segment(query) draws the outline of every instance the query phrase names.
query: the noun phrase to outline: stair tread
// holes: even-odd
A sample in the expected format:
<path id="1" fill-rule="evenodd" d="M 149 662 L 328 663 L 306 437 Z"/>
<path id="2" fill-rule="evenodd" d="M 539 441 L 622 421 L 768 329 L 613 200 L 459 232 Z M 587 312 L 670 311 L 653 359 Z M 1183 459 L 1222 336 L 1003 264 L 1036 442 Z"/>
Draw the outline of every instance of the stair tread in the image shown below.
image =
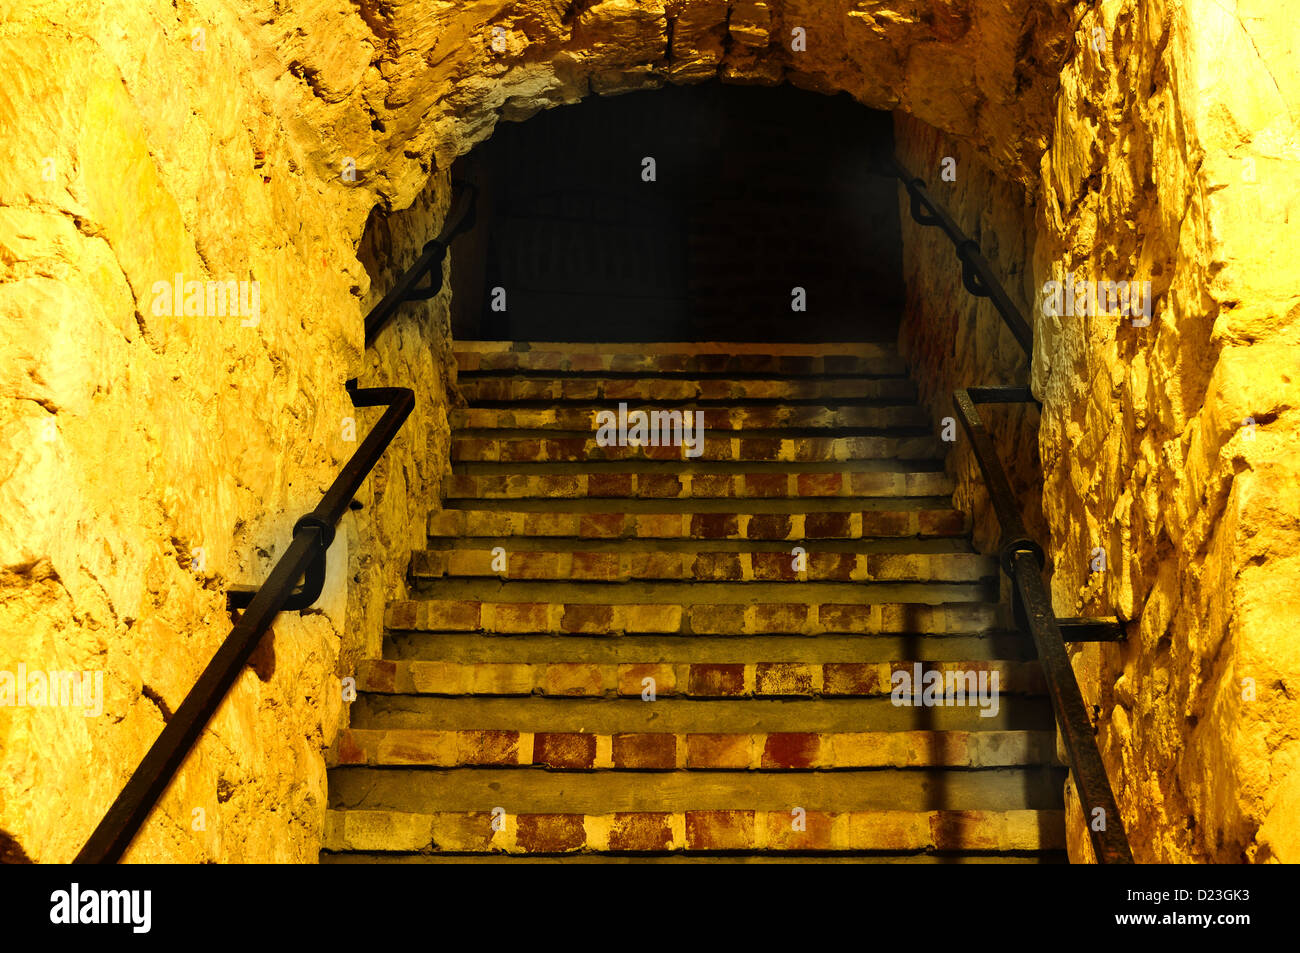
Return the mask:
<path id="1" fill-rule="evenodd" d="M 491 812 L 441 812 L 425 814 L 390 811 L 327 811 L 325 842 L 326 849 L 475 851 L 498 850 L 510 853 L 550 853 L 574 851 L 791 850 L 835 852 L 873 850 L 1049 850 L 1063 847 L 1063 811 L 1039 810 L 967 811 L 872 811 L 804 812 L 801 827 L 793 823 L 790 809 L 770 811 L 714 809 L 706 810 L 534 814 L 526 811 L 512 816 L 502 811 L 497 831 Z"/>
<path id="2" fill-rule="evenodd" d="M 1055 724 L 1046 697 L 1005 694 L 991 716 L 974 704 L 910 708 L 893 704 L 889 696 L 824 698 L 730 698 L 718 701 L 660 695 L 653 703 L 627 697 L 616 698 L 387 695 L 364 693 L 353 704 L 353 728 L 440 730 L 491 730 L 517 732 L 561 732 L 588 731 L 607 734 L 636 731 L 689 732 L 705 726 L 713 733 L 761 733 L 877 732 L 915 730 L 998 731 L 1048 730 Z"/>
<path id="3" fill-rule="evenodd" d="M 901 661 L 797 662 L 774 658 L 760 643 L 751 647 L 750 661 L 736 649 L 722 661 L 699 661 L 682 646 L 652 654 L 624 653 L 619 661 L 593 662 L 569 645 L 543 662 L 482 660 L 464 662 L 440 660 L 363 660 L 357 667 L 357 689 L 362 692 L 447 695 L 542 694 L 564 697 L 619 695 L 641 697 L 647 677 L 653 680 L 658 696 L 708 697 L 819 696 L 824 697 L 890 695 L 894 671 L 903 671 L 915 682 L 915 666 L 944 673 L 997 672 L 1000 692 L 1042 694 L 1042 673 L 1036 661 L 956 659 Z"/>
<path id="4" fill-rule="evenodd" d="M 505 340 L 458 340 L 454 342 L 453 350 L 458 353 L 487 353 L 551 351 L 563 351 L 568 353 L 653 355 L 686 353 L 703 354 L 743 354 L 812 355 L 833 354 L 868 355 L 897 355 L 897 346 L 886 342 L 721 342 L 714 341 L 690 342 L 683 341 L 657 342 L 540 342 Z"/>
<path id="5" fill-rule="evenodd" d="M 467 729 L 445 730 L 384 728 L 380 729 L 344 729 L 336 742 L 332 764 L 449 767 L 468 766 L 544 766 L 553 770 L 828 770 L 868 768 L 941 766 L 979 768 L 1051 763 L 1055 750 L 1054 730 L 819 732 L 675 732 L 653 731 L 601 732 L 519 732 L 497 729 Z"/>
<path id="6" fill-rule="evenodd" d="M 343 766 L 332 770 L 328 801 L 332 809 L 420 812 L 490 812 L 495 805 L 511 811 L 592 813 L 639 811 L 730 810 L 743 805 L 746 809 L 789 812 L 796 805 L 811 811 L 927 811 L 943 809 L 1060 810 L 1065 768 L 1034 766 L 974 770 L 953 768 L 867 769 L 809 773 L 745 771 L 685 772 L 554 772 L 539 768 L 408 769 Z"/>
<path id="7" fill-rule="evenodd" d="M 921 635 L 715 636 L 709 639 L 684 639 L 680 636 L 626 635 L 614 640 L 600 636 L 560 635 L 522 635 L 488 638 L 475 634 L 389 633 L 385 643 L 385 660 L 435 661 L 472 665 L 493 663 L 568 664 L 578 660 L 590 665 L 620 665 L 635 661 L 644 664 L 683 660 L 698 664 L 733 664 L 738 662 L 779 661 L 785 664 L 839 665 L 866 665 L 899 660 L 958 661 L 1035 660 L 1033 642 L 1017 631 L 995 631 L 977 635 Z"/>

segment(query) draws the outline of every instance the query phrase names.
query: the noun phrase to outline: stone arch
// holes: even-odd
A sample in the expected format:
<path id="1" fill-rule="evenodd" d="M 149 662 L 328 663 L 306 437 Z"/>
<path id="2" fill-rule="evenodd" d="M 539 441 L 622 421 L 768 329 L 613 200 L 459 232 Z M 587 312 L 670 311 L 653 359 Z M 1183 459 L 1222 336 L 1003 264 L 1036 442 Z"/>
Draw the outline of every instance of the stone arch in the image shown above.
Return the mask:
<path id="1" fill-rule="evenodd" d="M 387 208 L 407 206 L 431 168 L 443 168 L 489 134 L 499 119 L 517 119 L 592 94 L 608 95 L 670 83 L 725 82 L 771 85 L 784 82 L 822 93 L 846 92 L 865 106 L 908 114 L 963 141 L 1003 174 L 1028 181 L 1048 141 L 1060 70 L 1074 44 L 1068 4 L 1017 0 L 1009 5 L 957 0 L 862 10 L 845 1 L 742 2 L 670 0 L 577 0 L 567 3 L 529 1 L 493 10 L 444 4 L 429 15 L 426 3 L 361 3 L 349 40 L 329 45 L 298 40 L 282 50 L 287 69 L 306 85 L 302 114 L 321 133 L 317 161 L 334 171 L 349 157 Z M 792 49 L 796 29 L 804 31 L 804 48 Z"/>

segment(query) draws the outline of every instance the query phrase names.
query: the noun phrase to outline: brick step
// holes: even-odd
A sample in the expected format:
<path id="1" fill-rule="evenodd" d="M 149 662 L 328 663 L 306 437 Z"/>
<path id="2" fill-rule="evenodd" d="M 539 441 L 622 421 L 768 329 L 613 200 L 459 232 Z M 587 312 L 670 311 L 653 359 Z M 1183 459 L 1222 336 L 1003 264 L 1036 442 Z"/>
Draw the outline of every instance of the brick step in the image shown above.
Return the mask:
<path id="1" fill-rule="evenodd" d="M 929 604 L 917 602 L 849 603 L 805 603 L 801 602 L 690 604 L 484 602 L 476 600 L 427 600 L 392 601 L 386 610 L 385 623 L 390 631 L 482 632 L 496 634 L 575 634 L 598 635 L 646 634 L 715 635 L 895 633 L 976 633 L 997 627 L 999 606 L 988 602 Z"/>
<path id="2" fill-rule="evenodd" d="M 626 732 L 605 735 L 591 732 L 503 732 L 495 730 L 342 729 L 331 754 L 330 765 L 359 765 L 401 767 L 544 767 L 554 770 L 829 770 L 871 768 L 953 767 L 986 768 L 1050 763 L 1055 757 L 1055 731 L 924 731 L 812 733 L 704 733 Z"/>
<path id="3" fill-rule="evenodd" d="M 446 487 L 448 499 L 504 499 L 631 498 L 654 499 L 725 498 L 844 498 L 883 496 L 906 497 L 949 497 L 955 488 L 952 479 L 942 471 L 787 472 L 783 473 L 717 474 L 611 472 L 594 474 L 536 474 L 516 471 L 493 474 L 453 474 Z"/>
<path id="4" fill-rule="evenodd" d="M 735 664 L 780 659 L 782 664 L 811 666 L 815 669 L 838 664 L 841 673 L 855 671 L 852 666 L 920 659 L 930 664 L 945 662 L 973 663 L 1034 661 L 1033 643 L 1021 632 L 994 630 L 978 635 L 912 635 L 730 636 L 685 640 L 678 636 L 626 635 L 617 639 L 571 635 L 525 635 L 506 638 L 486 638 L 478 634 L 390 632 L 384 640 L 384 659 L 392 661 L 426 661 L 467 667 L 497 664 L 518 664 L 545 667 L 553 664 L 568 665 L 579 659 L 585 665 L 620 667 L 631 658 L 642 664 Z M 822 672 L 823 686 L 836 677 Z"/>
<path id="5" fill-rule="evenodd" d="M 758 581 L 739 587 L 731 581 L 663 580 L 633 580 L 617 583 L 559 580 L 504 579 L 493 577 L 448 577 L 423 584 L 414 599 L 448 603 L 476 602 L 482 605 L 637 606 L 631 613 L 656 614 L 664 604 L 686 609 L 697 606 L 736 606 L 761 605 L 806 608 L 824 605 L 871 605 L 885 603 L 933 605 L 997 601 L 997 586 L 980 582 L 852 582 L 809 580 L 795 585 L 782 581 Z"/>
<path id="6" fill-rule="evenodd" d="M 501 831 L 494 830 L 492 812 L 411 814 L 363 811 L 327 811 L 324 841 L 325 850 L 479 852 L 550 854 L 573 852 L 784 851 L 842 852 L 855 851 L 1017 851 L 1060 850 L 1064 845 L 1064 811 L 905 811 L 821 812 L 805 811 L 801 831 L 787 808 L 775 811 L 731 810 L 646 811 L 593 814 L 568 813 L 504 815 Z"/>
<path id="7" fill-rule="evenodd" d="M 916 386 L 905 377 L 836 377 L 802 378 L 759 377 L 740 379 L 732 377 L 574 377 L 485 374 L 459 377 L 457 385 L 463 400 L 472 405 L 482 402 L 555 402 L 628 401 L 664 403 L 686 401 L 860 401 L 865 400 L 910 402 L 916 399 Z"/>
<path id="8" fill-rule="evenodd" d="M 749 500 L 739 513 L 735 501 L 690 500 L 690 510 L 672 506 L 674 501 L 608 501 L 589 498 L 581 501 L 509 501 L 510 509 L 492 506 L 497 501 L 446 501 L 447 509 L 430 515 L 426 531 L 429 537 L 568 537 L 587 538 L 807 540 L 894 537 L 958 536 L 967 534 L 967 517 L 942 498 L 857 498 L 852 508 L 839 499 Z M 458 508 L 468 502 L 475 508 Z"/>
<path id="9" fill-rule="evenodd" d="M 705 431 L 757 431 L 818 428 L 830 430 L 907 428 L 925 430 L 933 426 L 928 413 L 919 406 L 904 404 L 885 406 L 830 407 L 823 405 L 792 405 L 700 407 L 690 401 L 667 407 L 646 409 L 646 413 L 666 416 L 649 418 L 659 427 L 675 427 L 679 432 L 685 414 L 702 413 Z M 552 408 L 472 407 L 453 409 L 448 416 L 453 430 L 496 429 L 586 431 L 595 432 L 599 426 L 598 416 L 603 412 L 619 413 L 617 405 L 581 406 Z M 629 413 L 645 408 L 628 406 Z M 693 427 L 697 418 L 692 416 L 689 421 Z"/>
<path id="10" fill-rule="evenodd" d="M 869 341 L 825 342 L 674 341 L 628 342 L 525 342 L 510 340 L 457 340 L 452 349 L 458 353 L 492 354 L 505 352 L 562 351 L 573 354 L 610 354 L 653 355 L 687 353 L 695 354 L 807 356 L 847 354 L 859 356 L 889 356 L 898 354 L 894 342 Z"/>
<path id="11" fill-rule="evenodd" d="M 647 678 L 652 679 L 657 697 L 719 698 L 746 697 L 857 697 L 890 696 L 894 671 L 904 671 L 915 685 L 915 666 L 944 675 L 986 671 L 996 674 L 1000 694 L 1042 694 L 1045 686 L 1038 662 L 969 660 L 800 663 L 785 661 L 744 662 L 738 652 L 724 662 L 699 662 L 682 649 L 661 653 L 652 661 L 592 662 L 569 650 L 556 658 L 578 658 L 574 661 L 514 662 L 460 662 L 378 659 L 360 661 L 356 673 L 356 690 L 384 694 L 481 695 L 544 695 L 554 697 L 642 697 Z M 747 646 L 760 658 L 772 657 L 762 642 Z"/>
<path id="12" fill-rule="evenodd" d="M 1061 810 L 1066 769 L 1048 765 L 971 770 L 954 768 L 862 769 L 810 773 L 743 771 L 695 772 L 555 772 L 533 768 L 483 768 L 469 769 L 340 767 L 330 771 L 329 808 L 336 810 L 372 810 L 416 813 L 453 812 L 490 812 L 499 805 L 507 812 L 600 814 L 642 811 L 733 810 L 738 804 L 755 811 L 781 811 L 787 819 L 794 805 L 812 812 L 975 810 Z"/>
<path id="13" fill-rule="evenodd" d="M 923 706 L 895 705 L 889 696 L 817 698 L 746 698 L 702 699 L 660 695 L 652 702 L 626 697 L 611 698 L 399 695 L 363 692 L 352 705 L 352 729 L 413 729 L 438 731 L 494 729 L 492 744 L 514 746 L 521 733 L 545 732 L 554 733 L 697 732 L 704 728 L 711 732 L 737 734 L 932 731 L 1049 731 L 1055 723 L 1047 697 L 998 693 L 997 708 L 966 704 Z"/>
<path id="14" fill-rule="evenodd" d="M 769 346 L 758 348 L 701 348 L 698 344 L 649 345 L 640 350 L 629 347 L 615 350 L 606 345 L 595 348 L 579 344 L 541 343 L 520 350 L 515 344 L 497 349 L 472 349 L 459 342 L 452 349 L 460 373 L 515 371 L 563 373 L 682 374 L 765 374 L 793 377 L 828 375 L 899 376 L 907 370 L 895 347 L 878 344 L 844 345 L 839 351 L 833 346 L 792 350 Z"/>
<path id="15" fill-rule="evenodd" d="M 859 459 L 886 458 L 902 460 L 941 458 L 946 452 L 946 445 L 935 435 L 884 436 L 872 435 L 837 437 L 802 436 L 786 438 L 773 438 L 765 436 L 742 436 L 733 432 L 725 437 L 706 431 L 698 458 L 688 457 L 686 446 L 602 446 L 596 442 L 594 432 L 550 431 L 531 431 L 528 436 L 478 435 L 476 431 L 458 431 L 451 440 L 451 458 L 453 462 L 550 462 L 596 460 L 700 460 L 754 462 L 846 461 Z"/>
<path id="16" fill-rule="evenodd" d="M 546 536 L 493 537 L 487 536 L 440 537 L 429 540 L 430 549 L 437 551 L 489 549 L 499 545 L 506 547 L 508 552 L 587 552 L 624 554 L 673 553 L 698 554 L 704 552 L 735 553 L 780 553 L 789 555 L 793 547 L 788 541 L 770 540 L 682 538 L 673 539 L 556 537 Z M 962 536 L 837 539 L 820 539 L 810 551 L 822 553 L 877 554 L 897 555 L 910 554 L 974 554 L 969 538 Z"/>
<path id="17" fill-rule="evenodd" d="M 426 582 L 447 577 L 491 577 L 500 579 L 611 582 L 670 580 L 756 582 L 847 581 L 975 582 L 997 576 L 997 559 L 977 554 L 863 553 L 808 552 L 802 557 L 792 557 L 789 550 L 773 552 L 700 551 L 693 553 L 644 551 L 639 552 L 527 551 L 510 552 L 505 546 L 416 551 L 412 554 L 409 576 L 415 582 Z M 805 570 L 796 569 L 797 559 L 804 559 Z"/>
<path id="18" fill-rule="evenodd" d="M 1068 864 L 1068 856 L 1064 850 L 1021 852 L 931 851 L 914 853 L 874 852 L 852 852 L 807 854 L 798 850 L 781 853 L 721 853 L 681 852 L 673 854 L 625 853 L 577 853 L 558 855 L 538 855 L 495 853 L 456 853 L 370 852 L 349 850 L 342 852 L 323 851 L 318 861 L 322 864 L 555 864 L 560 863 L 603 864 L 806 864 L 813 858 L 818 865 L 833 864 Z"/>

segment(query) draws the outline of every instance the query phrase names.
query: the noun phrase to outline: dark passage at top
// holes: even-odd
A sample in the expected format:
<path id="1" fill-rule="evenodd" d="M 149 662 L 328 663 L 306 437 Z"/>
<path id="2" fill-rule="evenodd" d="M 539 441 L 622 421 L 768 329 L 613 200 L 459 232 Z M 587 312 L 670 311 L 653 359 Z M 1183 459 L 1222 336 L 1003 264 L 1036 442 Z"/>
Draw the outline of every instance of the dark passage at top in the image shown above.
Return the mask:
<path id="1" fill-rule="evenodd" d="M 452 251 L 453 332 L 457 338 L 550 341 L 814 341 L 895 339 L 902 300 L 901 246 L 896 185 L 870 170 L 872 149 L 892 144 L 890 114 L 868 110 L 845 96 L 828 97 L 787 87 L 755 88 L 708 84 L 589 99 L 543 112 L 523 123 L 500 122 L 492 138 L 458 162 L 453 174 L 480 186 L 477 228 L 456 243 Z M 792 310 L 795 287 L 804 289 L 805 311 Z"/>

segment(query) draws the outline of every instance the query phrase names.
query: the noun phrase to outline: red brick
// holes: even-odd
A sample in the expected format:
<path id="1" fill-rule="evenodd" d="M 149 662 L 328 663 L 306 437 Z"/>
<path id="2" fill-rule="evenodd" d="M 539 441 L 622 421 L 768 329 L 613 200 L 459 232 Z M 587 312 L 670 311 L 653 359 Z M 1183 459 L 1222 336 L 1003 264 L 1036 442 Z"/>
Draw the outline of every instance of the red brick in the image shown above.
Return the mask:
<path id="1" fill-rule="evenodd" d="M 566 439 L 549 439 L 543 442 L 544 454 L 540 459 L 552 461 L 575 461 L 587 459 L 600 459 L 599 450 L 615 450 L 619 448 L 601 448 L 593 443 L 589 446 L 587 441 L 583 438 L 568 438 Z"/>
<path id="2" fill-rule="evenodd" d="M 697 513 L 692 515 L 691 521 L 690 534 L 692 538 L 715 539 L 721 539 L 730 538 L 738 535 L 738 523 L 736 514 L 714 513 Z"/>
<path id="3" fill-rule="evenodd" d="M 594 766 L 597 741 L 596 735 L 576 732 L 540 732 L 534 734 L 533 764 L 544 765 L 554 768 L 579 769 L 589 769 Z"/>
<path id="4" fill-rule="evenodd" d="M 679 553 L 665 552 L 632 552 L 629 559 L 631 576 L 635 579 L 677 579 L 681 576 L 683 555 Z"/>
<path id="5" fill-rule="evenodd" d="M 709 581 L 734 581 L 743 579 L 743 570 L 740 553 L 717 552 L 715 553 L 700 553 L 695 557 L 691 570 L 691 577 L 696 580 Z"/>
<path id="6" fill-rule="evenodd" d="M 623 733 L 614 735 L 612 739 L 612 758 L 615 769 L 631 769 L 671 770 L 676 767 L 676 735 L 669 733 Z"/>
<path id="7" fill-rule="evenodd" d="M 647 446 L 642 448 L 644 457 L 653 460 L 678 460 L 682 458 L 683 454 L 683 448 L 679 446 L 670 446 Z"/>
<path id="8" fill-rule="evenodd" d="M 685 820 L 687 849 L 701 851 L 740 850 L 752 847 L 754 840 L 754 811 L 687 811 Z"/>
<path id="9" fill-rule="evenodd" d="M 620 578 L 619 554 L 614 552 L 575 552 L 572 556 L 571 578 L 575 579 L 615 581 Z"/>
<path id="10" fill-rule="evenodd" d="M 452 462 L 495 460 L 497 452 L 497 442 L 491 439 L 455 438 L 452 442 Z"/>
<path id="11" fill-rule="evenodd" d="M 798 474 L 797 479 L 797 491 L 800 496 L 831 496 L 838 495 L 842 487 L 843 479 L 842 474 L 837 472 L 830 472 L 826 473 L 814 473 Z"/>
<path id="12" fill-rule="evenodd" d="M 344 729 L 339 732 L 337 747 L 337 763 L 341 765 L 356 764 L 366 764 L 366 756 L 363 747 L 356 741 L 355 737 L 350 729 Z"/>
<path id="13" fill-rule="evenodd" d="M 852 535 L 851 524 L 851 514 L 847 513 L 813 512 L 806 515 L 805 522 L 805 537 L 810 538 L 848 538 Z"/>
<path id="14" fill-rule="evenodd" d="M 862 537 L 880 536 L 885 537 L 899 537 L 912 535 L 911 524 L 911 515 L 909 511 L 869 510 L 862 512 Z"/>
<path id="15" fill-rule="evenodd" d="M 692 496 L 696 498 L 728 498 L 735 497 L 734 482 L 730 474 L 701 474 L 693 477 L 692 484 Z"/>
<path id="16" fill-rule="evenodd" d="M 542 459 L 541 452 L 542 442 L 537 439 L 507 439 L 501 441 L 500 460 L 504 462 L 530 462 Z"/>
<path id="17" fill-rule="evenodd" d="M 759 695 L 812 695 L 814 688 L 811 666 L 799 663 L 771 662 L 773 663 L 757 663 L 755 667 L 755 693 Z"/>
<path id="18" fill-rule="evenodd" d="M 755 514 L 750 517 L 747 528 L 746 537 L 750 539 L 771 540 L 785 540 L 791 535 L 791 517 L 786 514 Z"/>
<path id="19" fill-rule="evenodd" d="M 563 633 L 610 634 L 613 624 L 613 606 L 606 605 L 565 604 L 560 629 Z"/>
<path id="20" fill-rule="evenodd" d="M 745 474 L 744 479 L 745 492 L 748 496 L 760 498 L 785 497 L 788 492 L 788 478 L 786 474 L 780 473 L 765 474 Z"/>
<path id="21" fill-rule="evenodd" d="M 918 514 L 919 531 L 921 535 L 959 535 L 965 532 L 966 528 L 965 514 L 958 510 L 922 510 Z"/>
<path id="22" fill-rule="evenodd" d="M 804 630 L 808 616 L 808 607 L 801 603 L 778 603 L 776 604 L 755 604 L 754 609 L 752 632 L 766 634 L 779 633 L 801 634 Z"/>
<path id="23" fill-rule="evenodd" d="M 648 474 L 638 474 L 637 496 L 644 498 L 676 498 L 681 496 L 683 488 L 681 479 L 674 475 Z"/>
<path id="24" fill-rule="evenodd" d="M 751 554 L 754 579 L 759 580 L 785 580 L 790 581 L 798 579 L 799 575 L 795 568 L 795 557 L 788 552 L 755 552 Z"/>
<path id="25" fill-rule="evenodd" d="M 767 736 L 762 758 L 761 767 L 768 768 L 809 769 L 817 759 L 820 749 L 820 736 L 814 733 L 774 733 Z"/>
<path id="26" fill-rule="evenodd" d="M 856 562 L 855 553 L 845 553 L 815 552 L 808 555 L 808 578 L 818 580 L 851 581 Z"/>
<path id="27" fill-rule="evenodd" d="M 610 851 L 631 852 L 658 851 L 668 850 L 672 844 L 671 814 L 655 812 L 618 812 L 613 815 L 609 836 L 609 847 Z"/>
<path id="28" fill-rule="evenodd" d="M 876 665 L 862 663 L 826 663 L 823 667 L 823 695 L 868 695 L 880 693 L 882 688 Z"/>
<path id="29" fill-rule="evenodd" d="M 617 538 L 623 535 L 625 527 L 625 515 L 621 513 L 588 513 L 581 514 L 578 531 L 578 535 L 583 538 Z"/>
<path id="30" fill-rule="evenodd" d="M 636 475 L 631 473 L 589 473 L 588 478 L 588 496 L 603 498 L 626 498 L 633 496 Z"/>
<path id="31" fill-rule="evenodd" d="M 468 765 L 485 766 L 505 766 L 518 764 L 518 732 L 501 730 L 460 731 L 462 749 L 461 762 Z"/>
<path id="32" fill-rule="evenodd" d="M 694 769 L 748 769 L 750 762 L 750 752 L 751 740 L 748 734 L 701 734 L 688 734 L 686 738 L 687 751 L 687 767 Z"/>
<path id="33" fill-rule="evenodd" d="M 780 438 L 741 438 L 740 443 L 739 458 L 748 461 L 776 461 L 780 459 L 781 442 Z"/>
<path id="34" fill-rule="evenodd" d="M 702 697 L 716 697 L 740 695 L 744 693 L 744 664 L 707 664 L 697 663 L 689 666 L 688 691 L 690 695 Z"/>
<path id="35" fill-rule="evenodd" d="M 872 625 L 873 607 L 865 604 L 836 605 L 824 604 L 819 607 L 818 619 L 823 630 L 829 632 L 852 633 L 870 631 Z"/>
<path id="36" fill-rule="evenodd" d="M 516 842 L 519 847 L 529 853 L 564 853 L 580 849 L 585 843 L 584 817 L 580 814 L 534 814 L 518 816 Z"/>
<path id="37" fill-rule="evenodd" d="M 835 815 L 821 811 L 805 810 L 803 818 L 804 830 L 795 830 L 796 815 L 792 811 L 770 812 L 767 816 L 768 849 L 786 850 L 827 851 L 833 849 L 832 830 Z"/>

